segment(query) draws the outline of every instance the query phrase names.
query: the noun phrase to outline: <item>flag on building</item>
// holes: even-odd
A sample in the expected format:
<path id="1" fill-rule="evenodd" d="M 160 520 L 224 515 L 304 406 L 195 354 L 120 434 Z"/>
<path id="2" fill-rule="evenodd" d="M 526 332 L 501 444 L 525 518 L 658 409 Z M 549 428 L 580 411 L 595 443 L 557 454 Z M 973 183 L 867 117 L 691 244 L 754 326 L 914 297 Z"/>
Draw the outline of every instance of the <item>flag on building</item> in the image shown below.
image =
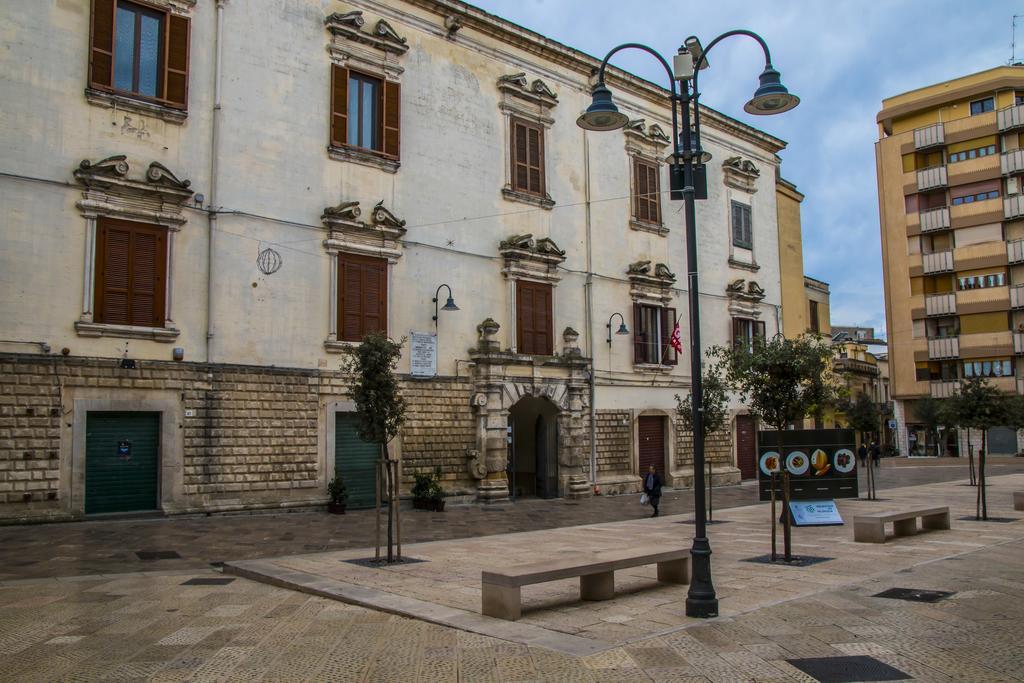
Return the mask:
<path id="1" fill-rule="evenodd" d="M 682 353 L 681 332 L 679 323 L 677 319 L 670 338 L 670 344 L 677 353 Z"/>

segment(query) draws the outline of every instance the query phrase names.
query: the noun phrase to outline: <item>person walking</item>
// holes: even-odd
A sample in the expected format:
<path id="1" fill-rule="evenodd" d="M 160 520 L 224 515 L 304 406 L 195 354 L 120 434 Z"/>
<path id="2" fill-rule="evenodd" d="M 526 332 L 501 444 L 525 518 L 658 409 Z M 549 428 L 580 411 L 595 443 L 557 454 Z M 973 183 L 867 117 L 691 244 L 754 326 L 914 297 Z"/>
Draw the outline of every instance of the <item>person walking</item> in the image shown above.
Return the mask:
<path id="1" fill-rule="evenodd" d="M 872 461 L 873 466 L 877 468 L 880 466 L 880 460 L 881 450 L 876 442 L 872 441 L 870 449 L 870 454 Z"/>
<path id="2" fill-rule="evenodd" d="M 867 464 L 868 451 L 866 445 L 862 442 L 858 450 L 858 455 L 860 462 L 861 467 L 865 467 Z"/>
<path id="3" fill-rule="evenodd" d="M 654 465 L 650 465 L 648 472 L 644 478 L 644 491 L 647 495 L 649 504 L 652 506 L 654 511 L 651 517 L 657 517 L 659 514 L 659 506 L 663 482 Z"/>

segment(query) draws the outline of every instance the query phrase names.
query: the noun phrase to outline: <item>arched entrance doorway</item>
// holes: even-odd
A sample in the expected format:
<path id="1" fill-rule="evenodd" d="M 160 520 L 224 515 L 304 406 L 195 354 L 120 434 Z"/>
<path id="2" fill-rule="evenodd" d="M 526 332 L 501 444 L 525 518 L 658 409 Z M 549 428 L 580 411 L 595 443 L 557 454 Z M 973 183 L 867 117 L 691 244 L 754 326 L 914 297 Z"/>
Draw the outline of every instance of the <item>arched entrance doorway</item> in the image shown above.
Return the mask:
<path id="1" fill-rule="evenodd" d="M 558 496 L 558 408 L 546 398 L 527 396 L 522 398 L 510 408 L 508 418 L 511 440 L 509 451 L 507 477 L 512 498 L 527 497 L 553 498 Z"/>

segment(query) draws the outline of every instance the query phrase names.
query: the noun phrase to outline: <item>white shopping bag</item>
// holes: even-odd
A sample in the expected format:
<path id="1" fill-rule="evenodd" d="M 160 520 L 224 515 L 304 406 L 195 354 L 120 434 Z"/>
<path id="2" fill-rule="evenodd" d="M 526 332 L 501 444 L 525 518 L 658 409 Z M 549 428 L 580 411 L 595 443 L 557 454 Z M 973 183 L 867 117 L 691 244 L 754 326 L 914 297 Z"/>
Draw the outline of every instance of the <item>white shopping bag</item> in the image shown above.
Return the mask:
<path id="1" fill-rule="evenodd" d="M 648 496 L 646 493 L 642 493 L 640 500 L 641 504 L 643 505 L 647 505 L 649 501 Z"/>

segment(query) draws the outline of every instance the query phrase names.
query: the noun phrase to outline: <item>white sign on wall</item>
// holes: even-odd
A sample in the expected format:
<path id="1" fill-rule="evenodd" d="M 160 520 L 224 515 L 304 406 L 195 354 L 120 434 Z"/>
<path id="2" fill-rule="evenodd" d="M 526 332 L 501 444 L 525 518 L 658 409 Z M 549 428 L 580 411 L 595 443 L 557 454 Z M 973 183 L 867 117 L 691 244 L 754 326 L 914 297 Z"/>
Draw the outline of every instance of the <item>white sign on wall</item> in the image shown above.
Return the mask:
<path id="1" fill-rule="evenodd" d="M 411 332 L 411 354 L 410 358 L 411 368 L 411 375 L 415 377 L 435 377 L 437 372 L 437 335 Z"/>

